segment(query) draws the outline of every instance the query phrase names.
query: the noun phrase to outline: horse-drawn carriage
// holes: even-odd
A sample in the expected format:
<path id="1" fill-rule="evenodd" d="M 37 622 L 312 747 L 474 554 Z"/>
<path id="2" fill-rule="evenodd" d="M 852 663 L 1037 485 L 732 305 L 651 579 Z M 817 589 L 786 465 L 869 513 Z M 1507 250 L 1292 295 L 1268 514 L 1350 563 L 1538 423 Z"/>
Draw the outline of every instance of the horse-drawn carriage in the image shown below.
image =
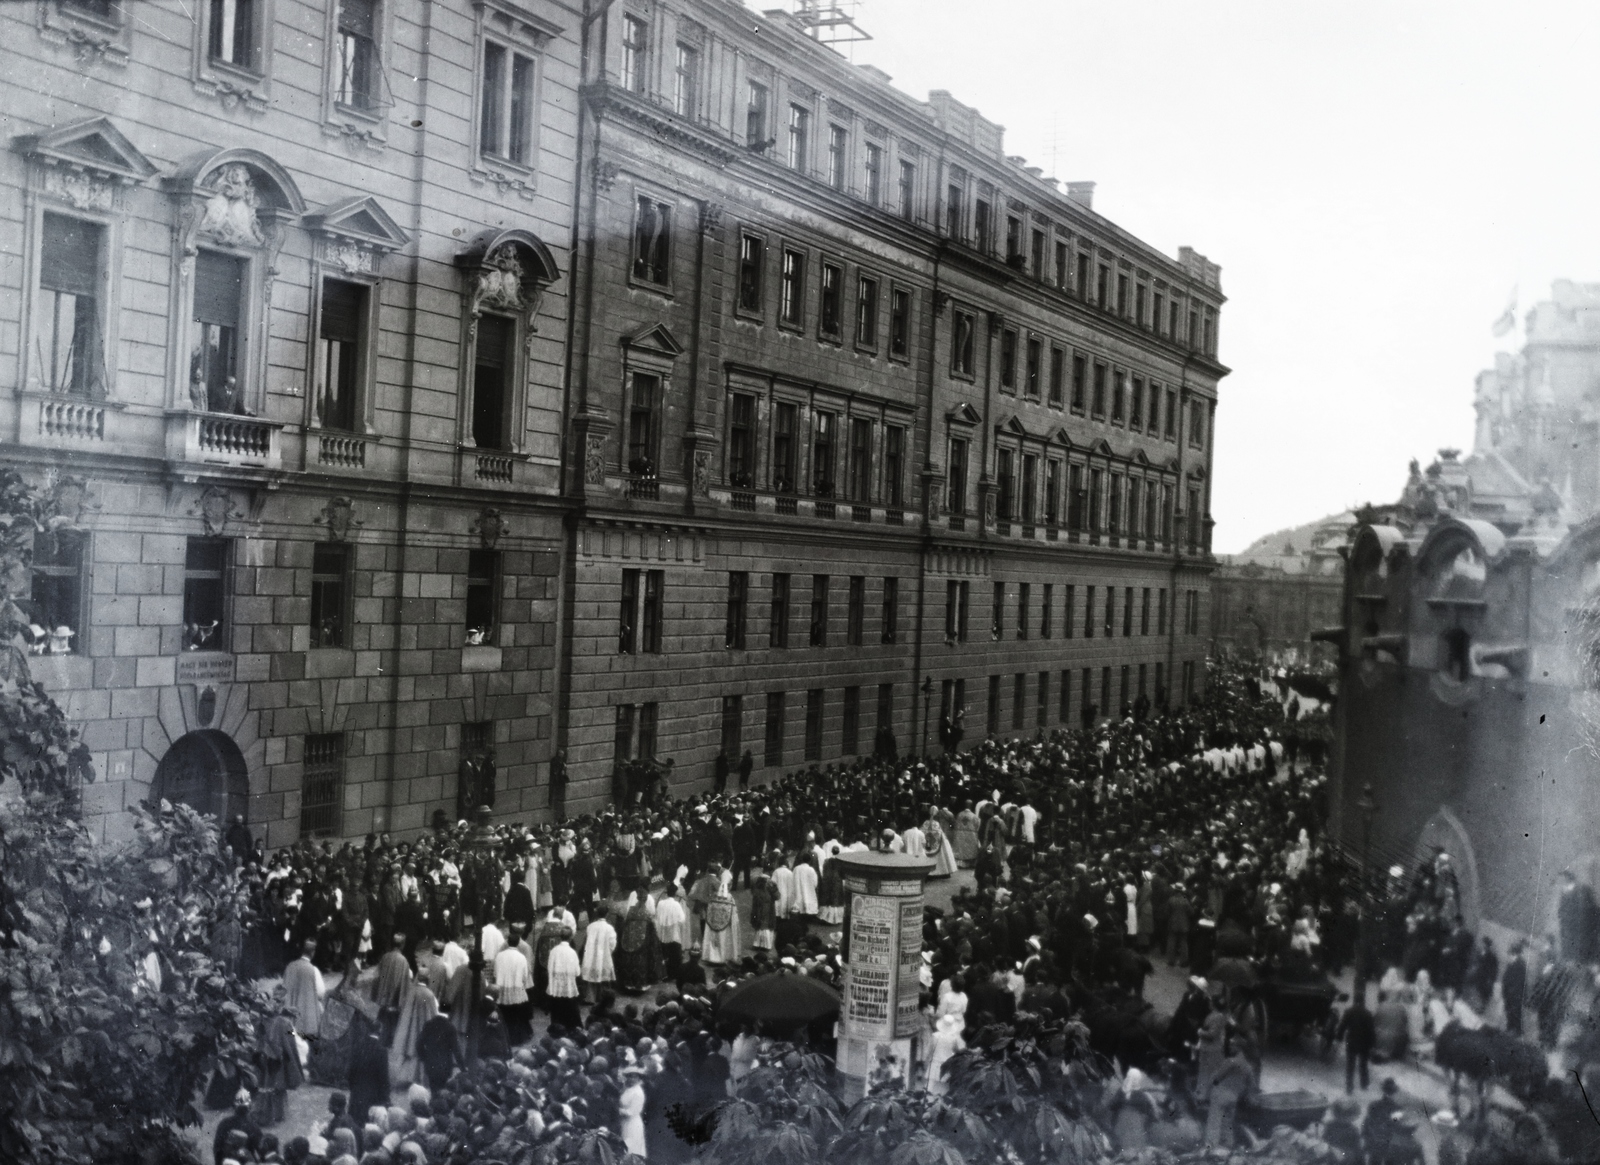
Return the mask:
<path id="1" fill-rule="evenodd" d="M 1343 995 L 1329 977 L 1308 960 L 1285 959 L 1274 963 L 1231 957 L 1217 960 L 1210 976 L 1227 987 L 1229 1014 L 1239 1029 L 1261 1041 L 1275 1034 L 1281 1038 L 1299 1039 L 1311 1031 L 1320 1037 L 1325 1052 L 1331 1045 L 1337 1019 L 1333 1006 Z"/>

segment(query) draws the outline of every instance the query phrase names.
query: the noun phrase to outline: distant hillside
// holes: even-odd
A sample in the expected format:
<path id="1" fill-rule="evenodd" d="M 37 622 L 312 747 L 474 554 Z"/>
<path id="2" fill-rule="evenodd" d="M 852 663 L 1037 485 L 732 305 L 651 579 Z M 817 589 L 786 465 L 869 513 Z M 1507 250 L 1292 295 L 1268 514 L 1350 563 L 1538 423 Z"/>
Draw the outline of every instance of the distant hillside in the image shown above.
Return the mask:
<path id="1" fill-rule="evenodd" d="M 1296 527 L 1278 530 L 1257 539 L 1240 553 L 1220 556 L 1233 565 L 1253 564 L 1284 569 L 1292 573 L 1303 569 L 1304 557 L 1312 547 L 1314 537 L 1318 531 L 1330 525 L 1348 525 L 1354 522 L 1354 516 L 1347 511 L 1326 516 Z"/>

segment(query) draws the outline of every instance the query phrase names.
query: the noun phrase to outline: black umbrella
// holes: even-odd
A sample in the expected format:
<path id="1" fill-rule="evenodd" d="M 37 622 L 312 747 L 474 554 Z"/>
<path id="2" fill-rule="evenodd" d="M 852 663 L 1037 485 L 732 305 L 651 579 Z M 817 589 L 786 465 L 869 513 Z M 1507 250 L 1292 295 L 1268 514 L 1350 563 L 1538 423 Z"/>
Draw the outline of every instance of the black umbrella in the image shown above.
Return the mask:
<path id="1" fill-rule="evenodd" d="M 779 972 L 755 977 L 732 988 L 717 1005 L 717 1015 L 722 1019 L 766 1022 L 778 1025 L 801 1026 L 838 1013 L 842 1003 L 840 994 L 825 983 L 804 974 Z"/>

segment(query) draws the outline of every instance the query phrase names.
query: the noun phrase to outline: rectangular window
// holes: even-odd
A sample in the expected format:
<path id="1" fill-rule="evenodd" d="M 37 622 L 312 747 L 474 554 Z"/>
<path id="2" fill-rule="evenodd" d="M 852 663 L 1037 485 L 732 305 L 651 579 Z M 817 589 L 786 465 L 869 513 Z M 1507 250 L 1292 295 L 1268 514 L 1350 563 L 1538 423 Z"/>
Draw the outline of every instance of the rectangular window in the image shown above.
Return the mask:
<path id="1" fill-rule="evenodd" d="M 315 648 L 342 648 L 350 646 L 347 627 L 348 613 L 350 548 L 342 544 L 320 543 L 315 545 L 313 553 L 310 614 L 311 646 Z"/>
<path id="2" fill-rule="evenodd" d="M 775 406 L 774 421 L 772 486 L 777 493 L 792 493 L 796 491 L 798 407 L 792 403 L 780 402 Z"/>
<path id="3" fill-rule="evenodd" d="M 897 288 L 891 293 L 891 323 L 890 354 L 894 357 L 906 358 L 909 353 L 909 339 L 911 308 L 911 296 L 909 291 Z"/>
<path id="4" fill-rule="evenodd" d="M 1140 623 L 1140 636 L 1146 636 L 1150 634 L 1151 614 L 1151 605 L 1152 591 L 1150 587 L 1143 587 L 1142 592 Z"/>
<path id="5" fill-rule="evenodd" d="M 633 256 L 633 274 L 636 279 L 659 285 L 666 285 L 669 281 L 671 206 L 646 196 L 640 196 L 637 201 Z"/>
<path id="6" fill-rule="evenodd" d="M 1072 390 L 1071 407 L 1074 412 L 1082 413 L 1085 408 L 1085 403 L 1087 372 L 1087 359 L 1082 355 L 1074 354 L 1072 362 Z"/>
<path id="7" fill-rule="evenodd" d="M 1025 727 L 1026 707 L 1026 673 L 1016 673 L 1013 678 L 1012 707 L 1012 731 L 1020 731 Z"/>
<path id="8" fill-rule="evenodd" d="M 1064 726 L 1069 724 L 1071 713 L 1071 698 L 1072 686 L 1071 681 L 1072 673 L 1070 669 L 1063 669 L 1060 674 L 1060 681 L 1058 697 L 1058 722 Z"/>
<path id="9" fill-rule="evenodd" d="M 1064 404 L 1063 395 L 1066 356 L 1063 349 L 1052 346 L 1051 351 L 1051 358 L 1049 376 L 1048 402 L 1051 406 L 1059 408 Z"/>
<path id="10" fill-rule="evenodd" d="M 1141 662 L 1138 666 L 1138 686 L 1137 693 L 1139 697 L 1146 698 L 1148 693 L 1148 665 Z"/>
<path id="11" fill-rule="evenodd" d="M 1034 522 L 1036 514 L 1037 480 L 1037 468 L 1038 458 L 1034 455 L 1023 455 L 1021 463 L 1022 469 L 1018 511 L 1020 521 L 1031 526 Z"/>
<path id="12" fill-rule="evenodd" d="M 1192 350 L 1196 348 L 1200 339 L 1199 316 L 1199 311 L 1197 307 L 1191 306 L 1188 313 L 1188 327 L 1185 339 L 1188 347 Z"/>
<path id="13" fill-rule="evenodd" d="M 641 649 L 645 654 L 661 654 L 664 616 L 664 570 L 650 570 L 645 573 L 645 584 L 641 625 Z"/>
<path id="14" fill-rule="evenodd" d="M 1054 584 L 1046 583 L 1042 585 L 1042 594 L 1040 628 L 1040 638 L 1049 640 L 1053 635 L 1053 598 Z"/>
<path id="15" fill-rule="evenodd" d="M 805 257 L 802 252 L 786 249 L 783 256 L 780 317 L 782 323 L 797 327 L 803 324 L 803 308 Z"/>
<path id="16" fill-rule="evenodd" d="M 1101 531 L 1104 514 L 1103 495 L 1104 471 L 1093 468 L 1089 474 L 1089 490 L 1087 523 L 1091 534 L 1097 534 Z"/>
<path id="17" fill-rule="evenodd" d="M 975 316 L 971 312 L 955 311 L 952 318 L 952 327 L 951 370 L 953 374 L 969 377 L 975 374 L 975 341 L 976 323 Z"/>
<path id="18" fill-rule="evenodd" d="M 241 391 L 237 379 L 242 333 L 245 260 L 202 249 L 196 257 L 194 306 L 195 344 L 191 356 L 191 401 L 203 394 L 212 413 L 238 413 L 242 407 Z"/>
<path id="19" fill-rule="evenodd" d="M 891 645 L 897 643 L 898 629 L 898 576 L 888 576 L 883 579 L 880 640 L 882 644 Z"/>
<path id="20" fill-rule="evenodd" d="M 633 373 L 628 416 L 628 471 L 636 478 L 644 480 L 656 479 L 658 470 L 660 382 L 656 376 L 644 373 Z"/>
<path id="21" fill-rule="evenodd" d="M 468 552 L 468 564 L 466 584 L 466 642 L 470 645 L 493 644 L 497 639 L 498 609 L 497 593 L 499 576 L 499 555 L 496 550 L 474 549 Z"/>
<path id="22" fill-rule="evenodd" d="M 300 808 L 300 838 L 337 837 L 340 833 L 344 778 L 345 736 L 342 732 L 307 735 L 304 742 L 302 789 Z"/>
<path id="23" fill-rule="evenodd" d="M 1060 509 L 1060 497 L 1061 461 L 1047 460 L 1046 465 L 1044 510 L 1046 526 L 1059 527 Z"/>
<path id="24" fill-rule="evenodd" d="M 947 509 L 953 515 L 962 515 L 966 514 L 968 449 L 968 442 L 963 439 L 951 439 L 950 444 Z"/>
<path id="25" fill-rule="evenodd" d="M 1138 284 L 1135 290 L 1135 323 L 1142 328 L 1146 325 L 1146 312 L 1148 289 L 1144 284 Z"/>
<path id="26" fill-rule="evenodd" d="M 677 47 L 674 83 L 674 111 L 680 116 L 691 118 L 697 116 L 700 66 L 700 54 L 697 48 L 680 43 Z"/>
<path id="27" fill-rule="evenodd" d="M 1166 440 L 1172 441 L 1176 440 L 1178 401 L 1176 391 L 1169 388 L 1166 392 L 1166 404 L 1164 434 Z"/>
<path id="28" fill-rule="evenodd" d="M 988 697 L 986 715 L 986 733 L 991 736 L 999 734 L 1001 719 L 1001 675 L 995 674 L 988 677 Z"/>
<path id="29" fill-rule="evenodd" d="M 845 190 L 848 165 L 848 129 L 833 123 L 829 128 L 829 158 L 828 181 L 830 186 L 839 191 Z"/>
<path id="30" fill-rule="evenodd" d="M 785 718 L 785 693 L 780 691 L 766 693 L 764 744 L 764 762 L 767 767 L 781 766 L 783 762 Z"/>
<path id="31" fill-rule="evenodd" d="M 963 206 L 963 186 L 958 181 L 953 181 L 947 186 L 946 199 L 946 216 L 945 227 L 947 237 L 954 239 L 963 238 L 964 211 Z"/>
<path id="32" fill-rule="evenodd" d="M 878 343 L 877 331 L 878 309 L 878 280 L 863 276 L 858 279 L 857 315 L 856 322 L 856 345 L 875 349 Z"/>
<path id="33" fill-rule="evenodd" d="M 753 80 L 748 83 L 746 119 L 746 145 L 751 148 L 765 150 L 768 145 L 768 87 Z"/>
<path id="34" fill-rule="evenodd" d="M 1108 585 L 1105 589 L 1105 601 L 1103 631 L 1106 638 L 1112 638 L 1114 631 L 1114 623 L 1116 588 Z"/>
<path id="35" fill-rule="evenodd" d="M 1088 302 L 1089 294 L 1089 279 L 1092 262 L 1089 252 L 1079 252 L 1076 272 L 1076 294 L 1080 301 Z"/>
<path id="36" fill-rule="evenodd" d="M 1108 308 L 1110 304 L 1109 298 L 1110 290 L 1110 269 L 1107 265 L 1099 264 L 1097 270 L 1096 303 L 1103 310 Z"/>
<path id="37" fill-rule="evenodd" d="M 316 395 L 314 403 L 316 420 L 322 428 L 349 432 L 355 430 L 357 418 L 357 398 L 365 327 L 368 289 L 362 285 L 331 279 L 324 279 L 319 323 Z"/>
<path id="38" fill-rule="evenodd" d="M 901 160 L 899 168 L 899 196 L 901 217 L 909 221 L 915 217 L 915 194 L 916 168 L 913 162 Z"/>
<path id="39" fill-rule="evenodd" d="M 974 245 L 980 250 L 988 253 L 992 248 L 992 210 L 990 202 L 981 196 L 974 202 Z"/>
<path id="40" fill-rule="evenodd" d="M 40 384 L 47 391 L 97 396 L 104 391 L 105 376 L 101 332 L 101 279 L 103 231 L 99 225 L 48 212 L 44 213 L 39 283 L 40 291 L 36 308 L 35 346 Z"/>
<path id="41" fill-rule="evenodd" d="M 1083 466 L 1073 465 L 1069 469 L 1068 510 L 1068 531 L 1079 531 L 1083 528 L 1084 522 L 1085 495 L 1083 485 Z"/>
<path id="42" fill-rule="evenodd" d="M 1165 707 L 1166 694 L 1164 686 L 1164 663 L 1158 661 L 1155 665 L 1154 672 L 1154 697 L 1158 707 Z"/>
<path id="43" fill-rule="evenodd" d="M 1085 589 L 1085 603 L 1083 637 L 1091 640 L 1095 635 L 1095 621 L 1096 613 L 1095 609 L 1096 589 L 1095 585 L 1087 585 Z"/>
<path id="44" fill-rule="evenodd" d="M 1022 234 L 1022 220 L 1015 216 L 1007 216 L 1006 227 L 1006 258 L 1008 263 L 1017 267 L 1021 266 L 1023 259 Z"/>
<path id="45" fill-rule="evenodd" d="M 1195 697 L 1195 669 L 1193 661 L 1184 661 L 1182 668 L 1182 686 L 1183 702 L 1187 704 L 1192 703 Z"/>
<path id="46" fill-rule="evenodd" d="M 1031 583 L 1019 583 L 1018 592 L 1016 634 L 1018 640 L 1027 640 L 1029 632 L 1029 618 L 1031 602 Z"/>
<path id="47" fill-rule="evenodd" d="M 255 50 L 256 0 L 210 0 L 209 55 L 212 60 L 228 63 L 242 69 L 252 70 L 256 69 Z"/>
<path id="48" fill-rule="evenodd" d="M 730 397 L 729 420 L 729 483 L 737 489 L 750 489 L 754 486 L 756 463 L 755 396 L 736 392 Z"/>
<path id="49" fill-rule="evenodd" d="M 1194 448 L 1203 448 L 1205 440 L 1205 402 L 1201 400 L 1191 401 L 1190 445 Z"/>
<path id="50" fill-rule="evenodd" d="M 773 573 L 769 625 L 769 646 L 773 648 L 788 648 L 788 623 L 790 600 L 791 576 L 787 573 Z"/>
<path id="51" fill-rule="evenodd" d="M 1126 393 L 1126 374 L 1119 370 L 1113 373 L 1113 379 L 1111 417 L 1112 424 L 1121 424 L 1125 419 Z"/>
<path id="52" fill-rule="evenodd" d="M 60 529 L 34 535 L 31 589 L 32 609 L 28 612 L 35 624 L 43 628 L 47 636 L 39 646 L 45 654 L 69 654 L 86 649 L 81 637 L 83 619 L 82 598 L 84 591 L 84 534 Z"/>
<path id="53" fill-rule="evenodd" d="M 722 696 L 721 723 L 721 754 L 731 766 L 736 765 L 740 759 L 743 751 L 742 732 L 743 709 L 741 693 Z"/>
<path id="54" fill-rule="evenodd" d="M 740 310 L 748 312 L 760 312 L 762 308 L 763 265 L 765 245 L 763 239 L 751 234 L 741 232 L 739 265 L 738 304 Z"/>
<path id="55" fill-rule="evenodd" d="M 819 329 L 824 336 L 839 337 L 842 325 L 842 268 L 835 264 L 823 263 L 820 296 Z"/>
<path id="56" fill-rule="evenodd" d="M 1064 584 L 1063 635 L 1065 639 L 1073 639 L 1075 628 L 1075 606 L 1076 588 L 1075 584 Z"/>
<path id="57" fill-rule="evenodd" d="M 813 448 L 812 452 L 813 492 L 818 498 L 833 498 L 836 492 L 835 465 L 836 434 L 838 418 L 836 414 L 819 410 L 814 415 Z"/>
<path id="58" fill-rule="evenodd" d="M 1041 384 L 1042 344 L 1037 338 L 1029 338 L 1026 345 L 1025 368 L 1025 390 L 1028 397 L 1036 400 L 1040 398 Z"/>
<path id="59" fill-rule="evenodd" d="M 1036 710 L 1036 727 L 1042 729 L 1047 726 L 1049 713 L 1049 695 L 1050 673 L 1042 670 L 1037 677 Z"/>
<path id="60" fill-rule="evenodd" d="M 806 697 L 804 759 L 808 761 L 820 761 L 822 757 L 825 689 L 809 689 Z"/>
<path id="61" fill-rule="evenodd" d="M 1098 418 L 1104 418 L 1106 414 L 1107 399 L 1107 379 L 1108 369 L 1106 365 L 1096 362 L 1094 366 L 1093 384 L 1092 415 Z"/>
<path id="62" fill-rule="evenodd" d="M 1153 332 L 1158 336 L 1162 332 L 1165 298 L 1161 291 L 1157 290 L 1153 293 L 1151 323 Z"/>
<path id="63" fill-rule="evenodd" d="M 480 129 L 480 152 L 525 166 L 532 165 L 532 143 L 534 123 L 535 62 L 532 58 L 492 42 L 485 42 L 484 75 Z"/>
<path id="64" fill-rule="evenodd" d="M 1068 273 L 1070 258 L 1070 251 L 1066 243 L 1058 241 L 1055 245 L 1055 258 L 1054 285 L 1065 292 L 1068 287 Z"/>
<path id="65" fill-rule="evenodd" d="M 893 683 L 880 683 L 877 689 L 877 706 L 876 729 L 879 734 L 889 734 L 892 740 L 893 724 Z"/>
<path id="66" fill-rule="evenodd" d="M 810 604 L 809 645 L 813 647 L 823 647 L 827 646 L 829 593 L 829 575 L 813 575 L 813 583 Z"/>
<path id="67" fill-rule="evenodd" d="M 868 142 L 865 148 L 865 184 L 864 195 L 869 204 L 876 206 L 880 204 L 882 193 L 882 185 L 883 151 L 881 146 Z"/>
<path id="68" fill-rule="evenodd" d="M 639 704 L 637 754 L 638 759 L 654 760 L 656 753 L 658 716 L 658 705 L 655 701 Z"/>
<path id="69" fill-rule="evenodd" d="M 621 84 L 625 90 L 643 94 L 647 85 L 648 25 L 645 21 L 633 16 L 624 16 L 622 42 L 623 52 Z"/>
<path id="70" fill-rule="evenodd" d="M 1168 320 L 1167 337 L 1175 342 L 1179 339 L 1180 329 L 1180 305 L 1175 297 L 1168 307 Z"/>
<path id="71" fill-rule="evenodd" d="M 1031 271 L 1035 278 L 1042 280 L 1045 278 L 1045 234 L 1042 230 L 1034 229 L 1031 235 Z"/>
<path id="72" fill-rule="evenodd" d="M 891 425 L 884 428 L 883 478 L 883 500 L 887 506 L 894 508 L 904 505 L 903 484 L 904 466 L 905 428 Z"/>
<path id="73" fill-rule="evenodd" d="M 951 579 L 947 581 L 945 621 L 945 633 L 947 641 L 962 642 L 967 641 L 968 582 Z"/>
<path id="74" fill-rule="evenodd" d="M 725 648 L 744 651 L 747 643 L 747 621 L 749 578 L 748 571 L 731 571 L 728 576 L 728 593 L 725 626 Z"/>
<path id="75" fill-rule="evenodd" d="M 1202 349 L 1207 355 L 1216 355 L 1216 313 L 1214 308 L 1206 307 L 1204 315 Z"/>
<path id="76" fill-rule="evenodd" d="M 788 123 L 788 147 L 787 162 L 791 169 L 801 172 L 806 170 L 808 162 L 808 146 L 810 113 L 802 106 L 791 104 L 789 108 Z"/>
<path id="77" fill-rule="evenodd" d="M 871 502 L 873 422 L 869 419 L 852 417 L 850 424 L 850 443 L 848 472 L 850 500 L 855 503 L 864 504 Z"/>
<path id="78" fill-rule="evenodd" d="M 1116 314 L 1125 318 L 1128 314 L 1129 308 L 1129 279 L 1127 275 L 1119 273 L 1117 277 L 1117 287 Z"/>
<path id="79" fill-rule="evenodd" d="M 1006 521 L 1015 517 L 1014 507 L 1015 502 L 1014 453 L 1008 449 L 999 449 L 996 454 L 998 496 L 997 501 L 997 513 L 999 520 Z"/>
<path id="80" fill-rule="evenodd" d="M 1006 582 L 993 582 L 992 587 L 991 632 L 991 640 L 998 641 L 1003 638 L 1003 629 L 1004 613 L 1006 602 Z"/>
<path id="81" fill-rule="evenodd" d="M 1201 515 L 1199 491 L 1191 488 L 1188 492 L 1188 505 L 1186 517 L 1186 537 L 1189 550 L 1193 553 L 1198 548 L 1200 531 Z"/>
<path id="82" fill-rule="evenodd" d="M 1131 428 L 1137 430 L 1142 427 L 1144 412 L 1144 382 L 1142 378 L 1134 376 L 1131 381 L 1131 387 L 1128 412 L 1128 423 Z"/>
<path id="83" fill-rule="evenodd" d="M 637 569 L 623 569 L 619 615 L 619 629 L 618 650 L 620 654 L 634 654 L 638 649 L 638 609 L 640 593 L 641 571 Z"/>
<path id="84" fill-rule="evenodd" d="M 474 356 L 473 411 L 473 437 L 476 447 L 486 449 L 502 449 L 506 447 L 506 420 L 508 391 L 512 374 L 514 321 L 504 316 L 486 314 L 479 319 Z"/>
<path id="85" fill-rule="evenodd" d="M 847 599 L 847 646 L 861 646 L 863 642 L 866 580 L 864 576 L 851 576 L 849 580 Z"/>
<path id="86" fill-rule="evenodd" d="M 1130 703 L 1130 666 L 1125 664 L 1120 666 L 1118 712 L 1119 717 L 1126 717 L 1129 711 Z"/>
<path id="87" fill-rule="evenodd" d="M 379 101 L 378 79 L 379 71 L 376 32 L 377 0 L 339 0 L 337 34 L 337 45 L 339 76 L 335 88 L 335 100 L 342 105 L 364 110 L 373 108 Z"/>
<path id="88" fill-rule="evenodd" d="M 183 612 L 183 648 L 187 651 L 224 651 L 228 649 L 226 627 L 227 573 L 231 546 L 226 539 L 192 538 L 187 539 Z"/>
<path id="89" fill-rule="evenodd" d="M 1107 530 L 1113 537 L 1121 532 L 1122 510 L 1121 512 L 1122 475 L 1113 473 L 1110 477 L 1110 489 L 1108 501 L 1108 511 Z"/>
<path id="90" fill-rule="evenodd" d="M 846 686 L 843 691 L 841 752 L 845 755 L 856 755 L 861 751 L 859 745 L 860 723 L 860 706 L 861 688 L 857 686 Z"/>
<path id="91" fill-rule="evenodd" d="M 1166 588 L 1161 588 L 1158 592 L 1157 619 L 1157 635 L 1163 635 L 1167 634 L 1168 612 L 1168 592 Z"/>
<path id="92" fill-rule="evenodd" d="M 1127 637 L 1132 636 L 1134 605 L 1134 588 L 1130 586 L 1124 589 L 1122 621 L 1122 636 Z"/>
<path id="93" fill-rule="evenodd" d="M 1014 329 L 1003 329 L 1001 336 L 1000 361 L 1000 386 L 1003 391 L 1016 391 L 1018 334 Z"/>
<path id="94" fill-rule="evenodd" d="M 1102 716 L 1111 716 L 1111 666 L 1106 666 L 1101 668 L 1100 683 L 1100 711 Z"/>
<path id="95" fill-rule="evenodd" d="M 613 765 L 614 769 L 620 769 L 623 764 L 633 758 L 636 714 L 636 707 L 631 704 L 618 704 L 616 708 L 613 751 L 614 755 Z"/>
<path id="96" fill-rule="evenodd" d="M 1148 403 L 1148 412 L 1146 426 L 1148 433 L 1153 437 L 1159 433 L 1162 395 L 1160 385 L 1152 381 L 1149 386 Z"/>

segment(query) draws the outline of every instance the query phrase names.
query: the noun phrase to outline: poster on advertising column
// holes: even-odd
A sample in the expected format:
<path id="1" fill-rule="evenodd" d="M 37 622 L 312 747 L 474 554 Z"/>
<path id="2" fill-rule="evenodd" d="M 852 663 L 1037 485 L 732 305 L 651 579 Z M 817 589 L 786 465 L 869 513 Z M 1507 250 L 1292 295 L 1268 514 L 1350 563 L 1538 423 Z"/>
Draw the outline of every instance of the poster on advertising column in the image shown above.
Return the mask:
<path id="1" fill-rule="evenodd" d="M 858 893 L 852 897 L 846 1000 L 844 1015 L 845 1031 L 858 1038 L 887 1040 L 894 1038 L 896 1023 L 894 1000 L 897 973 L 899 903 L 893 899 Z"/>
<path id="2" fill-rule="evenodd" d="M 916 898 L 901 901 L 899 907 L 900 916 L 899 923 L 895 1033 L 898 1038 L 909 1038 L 921 1031 L 919 1011 L 922 933 L 922 899 L 919 894 Z"/>

